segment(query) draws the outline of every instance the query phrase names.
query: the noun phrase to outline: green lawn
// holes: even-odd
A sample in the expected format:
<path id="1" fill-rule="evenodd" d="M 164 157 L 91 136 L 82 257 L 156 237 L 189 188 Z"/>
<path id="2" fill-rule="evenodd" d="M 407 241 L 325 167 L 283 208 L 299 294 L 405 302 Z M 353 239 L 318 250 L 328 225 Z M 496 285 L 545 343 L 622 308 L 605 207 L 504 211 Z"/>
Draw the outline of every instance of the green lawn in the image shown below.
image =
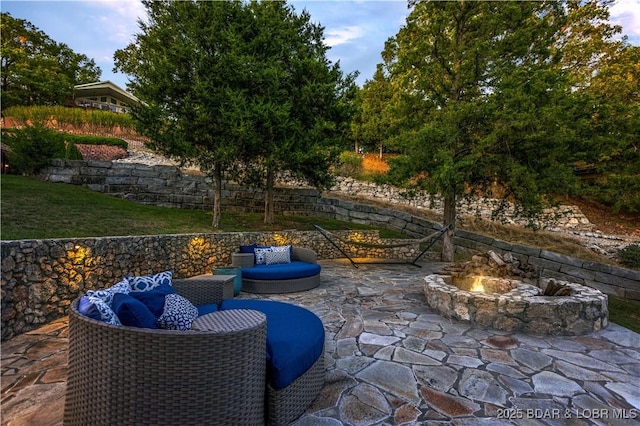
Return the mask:
<path id="1" fill-rule="evenodd" d="M 4 240 L 144 235 L 215 232 L 211 226 L 212 216 L 210 211 L 174 209 L 145 205 L 113 197 L 74 185 L 44 182 L 36 179 L 21 176 L 3 175 L 0 181 L 1 185 L 0 202 L 1 219 L 0 238 Z M 328 230 L 345 229 L 378 229 L 372 227 L 328 219 L 306 216 L 276 215 L 274 225 L 264 225 L 262 213 L 243 214 L 223 212 L 219 232 L 298 230 L 314 230 L 314 223 Z M 380 235 L 384 238 L 408 238 L 406 235 L 380 228 Z"/>
<path id="2" fill-rule="evenodd" d="M 211 225 L 211 213 L 207 211 L 173 209 L 144 205 L 116 198 L 73 185 L 49 183 L 26 177 L 3 175 L 1 179 L 0 207 L 1 217 L 0 238 L 6 240 L 138 235 L 146 235 L 213 232 Z M 262 214 L 239 214 L 223 212 L 220 231 L 228 232 L 293 229 L 298 230 L 313 230 L 314 223 L 328 230 L 345 229 L 378 229 L 362 225 L 308 216 L 288 216 L 276 215 L 276 224 L 264 225 Z M 640 333 L 640 302 L 609 297 L 610 321 Z M 380 228 L 380 236 L 387 238 L 407 238 L 406 235 Z"/>

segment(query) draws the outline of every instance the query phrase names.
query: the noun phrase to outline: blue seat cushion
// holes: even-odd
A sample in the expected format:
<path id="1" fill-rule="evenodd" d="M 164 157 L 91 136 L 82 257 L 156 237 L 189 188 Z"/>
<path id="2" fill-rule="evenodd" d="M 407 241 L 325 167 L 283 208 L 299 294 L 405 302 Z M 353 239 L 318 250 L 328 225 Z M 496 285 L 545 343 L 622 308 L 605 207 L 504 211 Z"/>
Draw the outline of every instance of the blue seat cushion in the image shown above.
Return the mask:
<path id="1" fill-rule="evenodd" d="M 282 264 L 260 265 L 255 265 L 250 268 L 242 268 L 242 277 L 244 278 L 262 280 L 281 280 L 302 278 L 309 277 L 319 274 L 321 270 L 321 265 L 295 260 L 290 263 Z"/>
<path id="2" fill-rule="evenodd" d="M 259 311 L 265 314 L 267 319 L 267 378 L 270 384 L 276 389 L 282 389 L 286 387 L 312 367 L 319 357 L 323 355 L 325 335 L 322 322 L 315 314 L 304 308 L 281 302 L 258 300 L 251 300 L 227 299 L 222 301 L 221 310 L 240 309 L 249 309 Z"/>
<path id="3" fill-rule="evenodd" d="M 218 305 L 214 303 L 212 304 L 199 305 L 195 307 L 198 309 L 198 316 L 204 316 L 204 315 L 218 311 Z"/>

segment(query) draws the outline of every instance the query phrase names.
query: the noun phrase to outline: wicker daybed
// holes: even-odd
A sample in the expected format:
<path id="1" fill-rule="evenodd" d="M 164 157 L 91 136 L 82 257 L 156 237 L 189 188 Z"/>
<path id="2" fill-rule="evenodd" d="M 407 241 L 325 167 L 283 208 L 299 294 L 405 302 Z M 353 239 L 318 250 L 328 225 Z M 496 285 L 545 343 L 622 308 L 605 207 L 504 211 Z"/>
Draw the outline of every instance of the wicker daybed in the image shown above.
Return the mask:
<path id="1" fill-rule="evenodd" d="M 255 265 L 255 254 L 238 252 L 232 254 L 232 266 L 242 268 L 242 291 L 261 294 L 275 294 L 305 291 L 320 286 L 320 267 L 317 263 L 317 255 L 315 251 L 305 248 L 293 246 L 291 250 L 291 263 L 284 265 Z M 294 268 L 303 273 L 297 275 L 289 271 Z"/>
<path id="2" fill-rule="evenodd" d="M 128 424 L 179 425 L 238 425 L 289 424 L 301 415 L 317 396 L 324 383 L 324 355 L 319 356 L 314 365 L 284 389 L 273 389 L 267 377 L 267 330 L 265 313 L 250 309 L 231 309 L 197 317 L 189 331 L 165 330 L 111 325 L 82 315 L 78 310 L 79 297 L 71 305 L 69 317 L 69 348 L 68 375 L 63 425 L 123 425 Z M 195 305 L 222 303 L 223 284 L 214 285 L 207 279 L 173 279 L 173 288 Z"/>

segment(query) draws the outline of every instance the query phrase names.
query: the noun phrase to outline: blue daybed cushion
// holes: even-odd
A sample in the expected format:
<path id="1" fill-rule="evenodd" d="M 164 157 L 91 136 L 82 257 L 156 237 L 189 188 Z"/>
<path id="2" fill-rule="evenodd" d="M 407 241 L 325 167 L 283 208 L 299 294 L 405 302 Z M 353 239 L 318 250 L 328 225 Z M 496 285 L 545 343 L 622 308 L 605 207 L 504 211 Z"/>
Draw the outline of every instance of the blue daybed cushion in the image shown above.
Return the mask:
<path id="1" fill-rule="evenodd" d="M 268 370 L 267 377 L 271 385 L 276 389 L 282 389 L 286 387 L 312 367 L 319 357 L 323 355 L 325 337 L 323 324 L 319 318 L 309 310 L 293 305 L 281 302 L 258 300 L 244 300 L 224 299 L 221 305 L 221 310 L 238 309 L 249 309 L 263 312 L 267 318 L 267 360 Z"/>
<path id="2" fill-rule="evenodd" d="M 198 310 L 198 316 L 202 316 L 211 313 L 218 311 L 218 305 L 216 304 L 207 304 L 203 305 L 197 305 L 196 307 Z"/>
<path id="3" fill-rule="evenodd" d="M 301 261 L 294 260 L 287 264 L 255 265 L 250 268 L 242 268 L 242 278 L 264 280 L 281 280 L 302 278 L 309 277 L 319 274 L 321 270 L 320 265 Z"/>

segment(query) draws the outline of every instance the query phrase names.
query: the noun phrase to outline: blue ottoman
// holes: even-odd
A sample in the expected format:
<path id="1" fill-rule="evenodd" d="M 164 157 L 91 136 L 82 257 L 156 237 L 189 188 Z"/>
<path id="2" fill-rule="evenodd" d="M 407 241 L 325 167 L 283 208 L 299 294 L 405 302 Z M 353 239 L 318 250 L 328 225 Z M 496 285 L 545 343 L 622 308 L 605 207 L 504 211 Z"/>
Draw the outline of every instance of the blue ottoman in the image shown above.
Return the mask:
<path id="1" fill-rule="evenodd" d="M 287 424 L 299 417 L 315 399 L 324 384 L 324 348 L 325 334 L 322 322 L 315 314 L 304 308 L 289 304 L 275 301 L 225 299 L 220 306 L 220 310 L 239 309 L 249 309 L 264 313 L 267 318 L 267 415 L 271 424 Z M 292 410 L 291 400 L 296 400 L 296 409 Z"/>

